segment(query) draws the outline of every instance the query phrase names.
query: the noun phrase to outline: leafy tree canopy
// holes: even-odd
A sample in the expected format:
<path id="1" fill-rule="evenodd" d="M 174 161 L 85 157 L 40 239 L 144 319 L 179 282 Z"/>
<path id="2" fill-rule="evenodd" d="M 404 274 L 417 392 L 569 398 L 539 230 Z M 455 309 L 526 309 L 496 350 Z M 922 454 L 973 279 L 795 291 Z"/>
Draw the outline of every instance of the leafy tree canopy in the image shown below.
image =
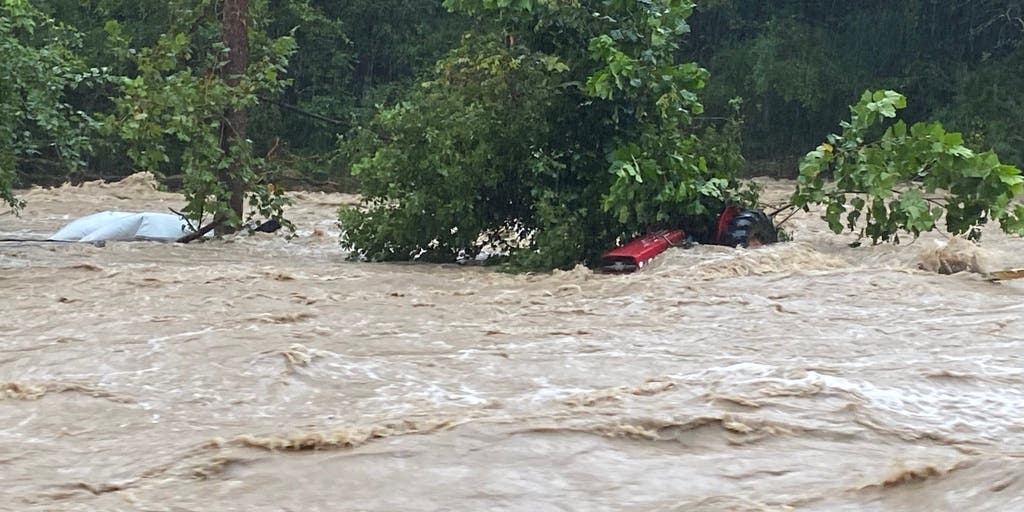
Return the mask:
<path id="1" fill-rule="evenodd" d="M 76 53 L 80 45 L 80 34 L 47 16 L 25 0 L 1 0 L 0 5 L 0 54 L 5 59 L 0 69 L 0 200 L 17 211 L 23 204 L 14 197 L 12 190 L 16 177 L 16 166 L 20 161 L 33 160 L 46 161 L 65 169 L 72 169 L 82 164 L 82 155 L 90 146 L 89 132 L 95 123 L 87 114 L 72 107 L 65 97 L 75 89 L 100 79 L 106 70 L 87 67 Z"/>
<path id="2" fill-rule="evenodd" d="M 1020 134 L 1024 132 L 1024 116 L 1012 115 L 1024 100 L 1024 74 L 1017 72 L 1024 63 L 1024 7 L 1019 0 L 976 0 L 968 2 L 947 2 L 928 0 L 841 2 L 811 2 L 803 0 L 713 0 L 700 2 L 693 20 L 694 32 L 684 49 L 705 64 L 715 78 L 704 95 L 709 112 L 717 114 L 734 95 L 745 97 L 744 115 L 749 121 L 744 129 L 745 152 L 750 158 L 792 161 L 832 126 L 834 120 L 844 115 L 850 99 L 866 89 L 893 88 L 915 99 L 903 115 L 909 120 L 942 119 L 977 147 L 993 148 L 1014 165 L 1024 165 L 1024 148 Z"/>
<path id="3" fill-rule="evenodd" d="M 553 1 L 449 0 L 446 6 L 474 17 L 481 30 L 464 37 L 462 45 L 439 62 L 432 77 L 400 104 L 383 111 L 347 145 L 356 160 L 353 171 L 360 179 L 367 208 L 343 211 L 344 244 L 360 255 L 376 260 L 430 259 L 450 262 L 462 251 L 471 257 L 487 248 L 510 254 L 513 264 L 526 268 L 564 268 L 592 258 L 618 240 L 658 225 L 698 224 L 727 203 L 742 199 L 734 173 L 735 147 L 721 147 L 713 159 L 691 126 L 692 117 L 703 110 L 697 96 L 709 74 L 697 64 L 676 61 L 680 39 L 688 32 L 693 3 L 680 0 L 576 2 Z M 730 146 L 719 136 L 718 146 Z"/>
<path id="4" fill-rule="evenodd" d="M 225 116 L 229 110 L 252 108 L 261 96 L 279 92 L 288 83 L 283 77 L 287 67 L 287 59 L 294 51 L 294 40 L 288 36 L 272 39 L 261 32 L 259 23 L 249 25 L 250 60 L 244 77 L 231 77 L 225 71 L 228 50 L 216 29 L 217 19 L 207 15 L 204 0 L 180 8 L 180 16 L 152 46 L 135 49 L 117 21 L 109 21 L 106 26 L 111 42 L 135 72 L 117 79 L 118 94 L 113 100 L 113 112 L 102 119 L 105 132 L 125 142 L 128 156 L 137 167 L 159 173 L 172 169 L 183 174 L 183 190 L 187 203 L 182 212 L 201 223 L 207 217 L 223 220 L 229 226 L 238 226 L 242 221 L 230 207 L 230 182 L 237 181 L 248 194 L 254 214 L 280 218 L 284 200 L 281 190 L 264 182 L 260 172 L 267 164 L 253 154 L 251 143 L 243 140 L 227 149 L 222 145 Z"/>

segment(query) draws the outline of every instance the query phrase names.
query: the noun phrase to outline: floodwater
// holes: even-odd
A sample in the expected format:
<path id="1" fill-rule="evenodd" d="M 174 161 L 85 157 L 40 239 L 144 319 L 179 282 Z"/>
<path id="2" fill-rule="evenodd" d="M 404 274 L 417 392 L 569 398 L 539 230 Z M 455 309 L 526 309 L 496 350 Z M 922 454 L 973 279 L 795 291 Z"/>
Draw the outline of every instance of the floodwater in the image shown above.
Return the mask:
<path id="1" fill-rule="evenodd" d="M 262 234 L 191 245 L 113 242 L 103 247 L 81 244 L 0 243 L 0 510 L 262 511 L 777 511 L 1007 511 L 1024 509 L 1024 282 L 990 283 L 980 271 L 1024 266 L 1024 241 L 988 230 L 981 250 L 931 235 L 906 245 L 850 248 L 851 236 L 833 236 L 814 214 L 800 214 L 785 224 L 794 241 L 752 250 L 703 247 L 670 250 L 640 275 L 606 276 L 586 270 L 510 276 L 477 266 L 349 263 L 336 242 L 335 210 L 356 198 L 337 194 L 297 193 L 289 214 L 299 229 L 295 238 Z M 182 204 L 180 196 L 155 191 L 144 175 L 121 183 L 22 192 L 30 204 L 22 217 L 0 216 L 0 237 L 45 236 L 73 218 L 105 209 L 162 211 Z M 767 197 L 781 201 L 791 184 L 770 181 Z M 930 271 L 944 266 L 969 269 L 949 276 Z"/>

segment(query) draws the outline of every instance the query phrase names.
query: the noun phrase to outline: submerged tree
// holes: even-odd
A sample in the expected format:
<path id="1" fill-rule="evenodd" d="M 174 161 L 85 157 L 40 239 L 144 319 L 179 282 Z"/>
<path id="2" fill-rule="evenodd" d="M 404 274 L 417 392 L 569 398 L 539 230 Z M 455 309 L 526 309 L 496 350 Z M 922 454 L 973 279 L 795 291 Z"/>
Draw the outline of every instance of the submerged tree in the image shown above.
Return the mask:
<path id="1" fill-rule="evenodd" d="M 227 49 L 227 59 L 223 68 L 224 84 L 232 88 L 238 88 L 248 68 L 249 52 L 248 23 L 248 0 L 225 0 L 223 5 L 222 40 Z M 246 144 L 247 112 L 244 105 L 228 105 L 220 126 L 220 149 L 225 154 L 230 154 L 238 147 Z M 243 214 L 245 187 L 242 158 L 234 158 L 223 171 L 220 178 L 229 190 L 228 205 L 234 217 L 241 219 Z"/>
<path id="2" fill-rule="evenodd" d="M 282 77 L 287 67 L 287 58 L 294 50 L 294 40 L 287 36 L 271 40 L 249 21 L 248 2 L 244 0 L 196 0 L 179 4 L 180 13 L 173 25 L 151 46 L 136 50 L 115 21 L 108 22 L 107 27 L 111 39 L 135 70 L 135 76 L 121 77 L 118 96 L 114 98 L 114 113 L 104 119 L 106 129 L 127 143 L 129 157 L 139 167 L 157 172 L 176 168 L 183 176 L 183 189 L 187 203 L 183 210 L 191 219 L 225 231 L 233 230 L 243 222 L 243 203 L 247 195 L 254 214 L 280 218 L 284 199 L 281 190 L 265 182 L 261 173 L 264 162 L 254 155 L 246 133 L 246 110 L 257 104 L 261 96 L 279 92 L 287 82 Z M 223 9 L 222 20 L 215 16 L 218 8 Z"/>
<path id="3" fill-rule="evenodd" d="M 382 111 L 346 145 L 356 160 L 352 171 L 360 178 L 366 208 L 342 211 L 343 243 L 357 255 L 376 260 L 428 259 L 448 262 L 461 253 L 472 256 L 488 247 L 510 254 L 514 265 L 526 268 L 564 268 L 593 258 L 617 240 L 660 225 L 700 224 L 728 202 L 752 199 L 734 179 L 736 146 L 716 139 L 718 150 L 712 155 L 695 134 L 690 122 L 703 109 L 696 94 L 704 85 L 708 73 L 695 63 L 679 63 L 675 57 L 680 40 L 689 30 L 686 20 L 692 11 L 692 2 L 680 0 L 578 2 L 465 0 L 447 0 L 446 6 L 473 17 L 480 29 L 464 37 L 462 45 L 439 62 L 432 77 L 397 106 Z"/>

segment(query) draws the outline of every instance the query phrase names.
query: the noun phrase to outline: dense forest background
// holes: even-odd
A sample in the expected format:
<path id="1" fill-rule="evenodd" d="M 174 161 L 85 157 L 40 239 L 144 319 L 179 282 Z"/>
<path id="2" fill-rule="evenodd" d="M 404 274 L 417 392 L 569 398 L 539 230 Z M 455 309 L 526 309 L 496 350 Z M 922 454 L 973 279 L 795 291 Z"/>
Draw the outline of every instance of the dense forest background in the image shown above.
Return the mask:
<path id="1" fill-rule="evenodd" d="M 847 115 L 847 105 L 865 89 L 896 88 L 911 98 L 907 119 L 940 119 L 948 128 L 963 132 L 973 147 L 996 150 L 1009 164 L 1024 165 L 1024 9 L 1017 0 L 910 0 L 900 1 L 709 0 L 699 3 L 689 22 L 692 32 L 679 49 L 681 61 L 696 61 L 711 72 L 702 97 L 706 111 L 696 121 L 712 125 L 729 115 L 731 99 L 742 98 L 742 138 L 748 173 L 779 175 L 795 174 L 797 158 L 813 147 Z M 369 120 L 378 106 L 397 103 L 473 25 L 465 16 L 448 12 L 439 0 L 268 0 L 251 2 L 252 28 L 268 39 L 292 35 L 296 47 L 282 76 L 288 80 L 279 93 L 263 95 L 250 109 L 249 133 L 256 154 L 267 155 L 278 176 L 319 186 L 353 188 L 345 152 L 338 150 L 338 139 Z M 116 36 L 126 49 L 156 46 L 161 34 L 190 33 L 195 59 L 217 34 L 217 1 L 35 0 L 30 3 L 53 19 L 49 32 L 73 33 L 58 59 L 80 59 L 80 70 L 106 69 L 129 76 L 139 63 L 123 56 L 112 42 L 111 20 L 117 20 Z M 46 143 L 17 155 L 16 168 L 21 185 L 124 175 L 135 169 L 122 140 L 98 130 L 73 158 Z M 86 79 L 74 83 L 65 99 L 70 110 L 84 112 L 92 119 L 116 109 L 117 83 Z M 173 158 L 161 169 L 172 185 L 180 177 Z M 39 26 L 36 37 L 51 37 Z"/>

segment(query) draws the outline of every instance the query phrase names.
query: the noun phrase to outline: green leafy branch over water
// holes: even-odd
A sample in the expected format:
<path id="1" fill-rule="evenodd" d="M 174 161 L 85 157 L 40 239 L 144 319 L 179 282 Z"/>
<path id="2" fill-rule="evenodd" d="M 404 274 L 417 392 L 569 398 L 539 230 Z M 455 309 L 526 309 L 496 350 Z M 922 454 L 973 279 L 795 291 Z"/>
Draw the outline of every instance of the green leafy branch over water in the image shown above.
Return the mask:
<path id="1" fill-rule="evenodd" d="M 826 205 L 824 218 L 834 232 L 853 231 L 876 242 L 899 242 L 900 232 L 915 235 L 936 229 L 939 220 L 944 218 L 946 230 L 952 234 L 978 238 L 981 225 L 997 220 L 1005 233 L 1024 234 L 1024 207 L 1013 199 L 1024 191 L 1024 178 L 1018 168 L 1001 162 L 994 152 L 977 152 L 966 147 L 961 133 L 947 132 L 939 122 L 921 122 L 909 126 L 897 117 L 898 111 L 907 107 L 906 97 L 894 91 L 868 91 L 851 108 L 851 119 L 841 123 L 842 134 L 829 134 L 826 141 L 802 158 L 797 188 L 791 201 L 796 206 L 808 211 L 810 204 Z"/>

